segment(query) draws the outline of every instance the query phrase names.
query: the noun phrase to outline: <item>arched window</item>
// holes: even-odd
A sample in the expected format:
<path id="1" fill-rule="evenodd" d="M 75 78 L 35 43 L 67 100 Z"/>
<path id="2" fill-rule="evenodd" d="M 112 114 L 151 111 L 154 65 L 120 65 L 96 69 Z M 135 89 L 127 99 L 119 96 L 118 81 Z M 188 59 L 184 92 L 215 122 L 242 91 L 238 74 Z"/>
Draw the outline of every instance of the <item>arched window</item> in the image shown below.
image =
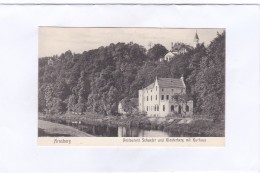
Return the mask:
<path id="1" fill-rule="evenodd" d="M 174 112 L 174 105 L 172 105 L 171 108 L 171 112 Z"/>
<path id="2" fill-rule="evenodd" d="M 186 112 L 189 112 L 189 107 L 190 106 L 186 105 Z"/>
<path id="3" fill-rule="evenodd" d="M 178 109 L 178 113 L 181 114 L 181 106 L 179 105 Z"/>

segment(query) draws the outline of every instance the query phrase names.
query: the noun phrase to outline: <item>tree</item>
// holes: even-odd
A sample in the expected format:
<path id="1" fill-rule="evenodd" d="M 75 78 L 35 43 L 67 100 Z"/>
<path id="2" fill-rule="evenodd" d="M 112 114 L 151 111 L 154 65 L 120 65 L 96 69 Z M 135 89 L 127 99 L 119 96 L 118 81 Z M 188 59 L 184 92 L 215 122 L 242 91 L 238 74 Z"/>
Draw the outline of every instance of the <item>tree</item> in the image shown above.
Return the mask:
<path id="1" fill-rule="evenodd" d="M 150 60 L 156 61 L 165 56 L 165 55 L 168 51 L 163 45 L 159 44 L 155 44 L 150 50 L 149 48 L 147 55 Z"/>
<path id="2" fill-rule="evenodd" d="M 224 96 L 225 98 L 225 64 L 224 66 L 225 58 L 225 33 L 217 36 L 211 43 L 207 49 L 207 55 L 201 58 L 199 69 L 197 69 L 197 73 L 195 77 L 194 91 L 197 95 L 197 101 L 196 108 L 199 105 L 201 113 L 213 117 L 215 121 L 219 121 L 222 116 L 220 115 L 224 115 L 225 107 Z"/>
<path id="3" fill-rule="evenodd" d="M 135 99 L 137 98 L 127 98 L 129 97 L 125 98 L 120 101 L 122 105 L 123 110 L 129 114 L 130 114 L 134 113 L 137 109 L 137 104 L 134 102 L 139 101 Z"/>
<path id="4" fill-rule="evenodd" d="M 76 111 L 81 113 L 86 111 L 87 105 L 86 106 L 88 96 L 90 91 L 90 86 L 89 81 L 87 77 L 87 73 L 86 75 L 85 71 L 82 71 L 79 79 L 77 87 L 78 90 L 77 94 L 78 92 L 78 98 L 76 106 L 75 104 L 75 109 Z"/>
<path id="5" fill-rule="evenodd" d="M 59 56 L 45 57 L 39 59 L 39 112 L 58 113 L 69 111 L 81 112 L 88 111 L 95 112 L 101 114 L 114 114 L 117 109 L 117 105 L 119 101 L 125 98 L 134 98 L 138 97 L 138 91 L 154 82 L 156 76 L 161 77 L 180 78 L 183 74 L 187 90 L 187 97 L 193 97 L 194 108 L 195 114 L 205 114 L 214 118 L 217 122 L 224 113 L 225 105 L 225 33 L 218 35 L 206 48 L 202 43 L 193 49 L 189 48 L 187 52 L 175 56 L 173 60 L 168 62 L 158 62 L 159 58 L 163 58 L 168 51 L 164 46 L 157 44 L 153 45 L 148 51 L 141 45 L 133 43 L 112 43 L 108 46 L 102 46 L 96 49 L 85 51 L 81 54 L 77 54 L 67 51 Z M 53 59 L 55 63 L 51 66 L 47 63 L 49 58 Z M 132 102 L 128 100 L 125 102 L 131 106 Z"/>
<path id="6" fill-rule="evenodd" d="M 53 85 L 49 84 L 50 85 L 47 85 L 44 91 L 45 94 L 44 94 L 46 105 L 46 112 L 49 113 L 53 113 L 52 110 L 53 104 L 54 94 L 53 90 L 54 92 L 54 88 Z"/>
<path id="7" fill-rule="evenodd" d="M 115 115 L 117 113 L 118 103 L 119 102 L 118 99 L 119 94 L 117 89 L 113 86 L 111 86 L 108 93 L 103 93 L 103 97 L 102 99 L 104 107 L 104 109 L 106 113 L 106 115 Z"/>
<path id="8" fill-rule="evenodd" d="M 180 106 L 182 111 L 186 116 L 186 108 L 188 97 L 186 94 L 182 93 L 178 94 L 174 94 L 173 97 L 175 102 L 178 106 L 178 109 Z"/>

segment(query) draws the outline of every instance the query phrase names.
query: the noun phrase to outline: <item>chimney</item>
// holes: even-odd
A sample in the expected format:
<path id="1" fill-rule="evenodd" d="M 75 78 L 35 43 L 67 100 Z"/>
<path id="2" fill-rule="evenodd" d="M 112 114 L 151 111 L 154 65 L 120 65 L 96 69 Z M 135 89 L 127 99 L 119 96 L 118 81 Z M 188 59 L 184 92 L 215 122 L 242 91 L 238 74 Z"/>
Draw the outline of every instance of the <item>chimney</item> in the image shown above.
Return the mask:
<path id="1" fill-rule="evenodd" d="M 185 87 L 186 89 L 186 86 L 184 80 L 183 73 L 180 79 Z"/>
<path id="2" fill-rule="evenodd" d="M 184 81 L 183 74 L 182 74 L 180 79 L 183 81 Z"/>

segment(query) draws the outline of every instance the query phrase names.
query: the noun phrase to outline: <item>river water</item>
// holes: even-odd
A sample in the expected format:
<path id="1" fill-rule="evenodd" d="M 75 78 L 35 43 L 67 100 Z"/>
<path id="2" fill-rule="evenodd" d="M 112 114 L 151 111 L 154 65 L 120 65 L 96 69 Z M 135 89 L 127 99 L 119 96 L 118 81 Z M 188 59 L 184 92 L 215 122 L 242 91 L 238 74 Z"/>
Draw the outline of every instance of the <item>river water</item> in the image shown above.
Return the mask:
<path id="1" fill-rule="evenodd" d="M 160 130 L 148 130 L 142 129 L 135 127 L 123 127 L 121 126 L 117 127 L 113 127 L 104 125 L 100 126 L 89 125 L 86 125 L 78 127 L 80 130 L 93 135 L 95 136 L 112 137 L 168 137 L 172 136 L 171 134 Z"/>

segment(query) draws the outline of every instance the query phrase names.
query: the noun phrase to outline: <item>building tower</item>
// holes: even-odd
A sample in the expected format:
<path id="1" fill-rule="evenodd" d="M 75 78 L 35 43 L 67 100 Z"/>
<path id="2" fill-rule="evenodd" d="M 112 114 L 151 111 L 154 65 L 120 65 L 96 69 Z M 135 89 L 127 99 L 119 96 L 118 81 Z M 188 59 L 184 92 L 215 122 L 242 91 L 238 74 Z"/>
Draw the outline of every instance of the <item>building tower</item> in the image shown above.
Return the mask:
<path id="1" fill-rule="evenodd" d="M 199 43 L 199 38 L 197 33 L 197 29 L 195 35 L 193 42 L 193 47 L 196 48 Z"/>

